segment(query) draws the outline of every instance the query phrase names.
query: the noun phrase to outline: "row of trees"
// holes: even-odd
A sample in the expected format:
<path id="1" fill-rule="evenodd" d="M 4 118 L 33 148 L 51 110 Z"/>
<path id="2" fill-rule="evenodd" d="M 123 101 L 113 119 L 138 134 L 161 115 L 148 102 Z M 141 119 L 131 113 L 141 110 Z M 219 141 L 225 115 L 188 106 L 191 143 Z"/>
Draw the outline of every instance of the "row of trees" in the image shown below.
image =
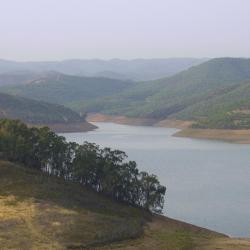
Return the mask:
<path id="1" fill-rule="evenodd" d="M 150 175 L 146 172 L 139 172 L 135 161 L 127 161 L 127 156 L 124 152 L 117 150 L 112 150 L 109 148 L 100 148 L 97 144 L 86 142 L 81 145 L 66 141 L 64 137 L 58 135 L 51 131 L 47 127 L 39 128 L 29 128 L 18 120 L 0 120 L 0 158 L 20 163 L 27 167 L 34 168 L 52 175 L 64 178 L 65 180 L 77 182 L 84 186 L 89 187 L 114 199 L 155 212 L 161 212 L 164 204 L 165 187 L 161 185 L 155 175 Z"/>

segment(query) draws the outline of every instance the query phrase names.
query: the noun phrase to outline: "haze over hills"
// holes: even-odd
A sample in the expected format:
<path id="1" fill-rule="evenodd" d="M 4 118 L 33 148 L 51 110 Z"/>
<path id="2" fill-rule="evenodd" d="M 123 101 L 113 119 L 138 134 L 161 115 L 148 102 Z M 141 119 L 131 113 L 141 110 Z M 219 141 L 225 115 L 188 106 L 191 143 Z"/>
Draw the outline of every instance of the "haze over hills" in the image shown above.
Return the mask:
<path id="1" fill-rule="evenodd" d="M 47 102 L 38 101 L 16 96 L 12 96 L 7 94 L 0 93 L 0 119 L 6 118 L 11 119 L 18 119 L 31 125 L 45 125 L 49 126 L 55 130 L 63 130 L 63 127 L 69 127 L 65 130 L 69 130 L 72 128 L 72 124 L 77 125 L 79 130 L 86 130 L 95 128 L 90 124 L 89 124 L 77 113 L 67 108 L 60 105 L 45 103 Z"/>
<path id="2" fill-rule="evenodd" d="M 207 60 L 206 58 L 198 59 L 200 58 L 170 58 L 166 59 L 143 59 L 125 60 L 119 59 L 105 60 L 95 59 L 83 60 L 79 59 L 59 61 L 37 62 L 19 62 L 3 60 L 0 60 L 0 73 L 8 73 L 14 71 L 30 71 L 34 72 L 55 71 L 65 74 L 95 77 L 105 77 L 117 79 L 145 80 L 150 80 L 173 75 L 192 66 L 197 65 Z"/>
<path id="3" fill-rule="evenodd" d="M 0 86 L 5 86 L 26 84 L 35 79 L 39 77 L 40 74 L 34 73 L 35 72 L 25 71 L 18 71 L 14 72 L 4 73 L 0 74 Z"/>
<path id="4" fill-rule="evenodd" d="M 250 60 L 245 59 L 221 58 L 211 60 L 200 65 L 193 67 L 174 76 L 154 81 L 139 83 L 126 90 L 119 95 L 108 98 L 104 98 L 93 103 L 87 103 L 84 109 L 94 112 L 103 112 L 109 114 L 123 115 L 135 117 L 147 117 L 159 119 L 170 118 L 176 118 L 186 120 L 202 120 L 203 126 L 222 128 L 229 127 L 233 128 L 240 127 L 249 127 L 249 116 L 248 112 L 241 113 L 239 109 L 249 110 L 249 98 Z M 238 122 L 239 118 L 244 122 Z M 234 120 L 237 120 L 237 124 L 234 124 Z"/>
<path id="5" fill-rule="evenodd" d="M 173 76 L 151 81 L 133 82 L 97 77 L 93 78 L 73 76 L 66 75 L 54 72 L 40 76 L 28 84 L 7 86 L 0 87 L 1 91 L 26 97 L 31 97 L 35 99 L 62 104 L 67 106 L 78 112 L 98 112 L 106 114 L 121 115 L 132 117 L 137 117 L 152 118 L 160 120 L 167 118 L 175 118 L 185 120 L 193 120 L 197 122 L 199 127 L 226 128 L 247 128 L 250 126 L 249 107 L 249 98 L 250 94 L 249 90 L 250 74 L 250 59 L 232 58 L 216 58 L 208 61 L 196 66 L 192 67 Z"/>

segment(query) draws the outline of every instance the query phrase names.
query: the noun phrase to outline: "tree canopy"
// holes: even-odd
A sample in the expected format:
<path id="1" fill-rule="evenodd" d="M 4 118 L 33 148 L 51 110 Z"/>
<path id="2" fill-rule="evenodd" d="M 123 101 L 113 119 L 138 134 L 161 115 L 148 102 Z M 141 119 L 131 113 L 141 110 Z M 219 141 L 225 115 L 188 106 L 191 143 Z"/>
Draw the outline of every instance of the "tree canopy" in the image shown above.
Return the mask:
<path id="1" fill-rule="evenodd" d="M 3 159 L 20 163 L 29 168 L 34 168 L 54 176 L 61 177 L 69 181 L 74 181 L 121 202 L 125 202 L 131 205 L 140 207 L 150 211 L 160 213 L 163 208 L 166 188 L 160 184 L 157 176 L 148 174 L 147 172 L 139 172 L 136 162 L 127 160 L 127 156 L 125 152 L 108 148 L 102 148 L 98 145 L 93 143 L 85 142 L 81 145 L 71 142 L 67 142 L 65 138 L 54 133 L 46 127 L 40 128 L 29 128 L 23 123 L 17 120 L 11 120 L 5 119 L 0 121 L 0 159 Z"/>

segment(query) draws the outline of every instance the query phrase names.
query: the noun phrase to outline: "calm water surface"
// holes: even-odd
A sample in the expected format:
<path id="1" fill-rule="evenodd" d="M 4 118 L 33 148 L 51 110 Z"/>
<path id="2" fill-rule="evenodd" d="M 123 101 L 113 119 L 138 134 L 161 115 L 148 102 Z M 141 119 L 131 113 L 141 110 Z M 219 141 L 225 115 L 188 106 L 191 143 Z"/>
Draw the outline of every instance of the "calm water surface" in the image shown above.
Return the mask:
<path id="1" fill-rule="evenodd" d="M 102 146 L 106 146 L 126 151 L 130 160 L 135 160 L 138 164 L 139 170 L 145 170 L 158 176 L 162 184 L 167 186 L 166 200 L 165 205 L 164 212 L 167 216 L 219 231 L 232 236 L 239 236 L 243 237 L 250 236 L 250 145 L 239 145 L 215 141 L 202 140 L 172 137 L 177 129 L 136 126 L 129 126 L 110 123 L 95 123 L 100 129 L 86 133 L 72 133 L 62 134 L 70 141 L 81 143 L 85 141 L 94 142 Z"/>

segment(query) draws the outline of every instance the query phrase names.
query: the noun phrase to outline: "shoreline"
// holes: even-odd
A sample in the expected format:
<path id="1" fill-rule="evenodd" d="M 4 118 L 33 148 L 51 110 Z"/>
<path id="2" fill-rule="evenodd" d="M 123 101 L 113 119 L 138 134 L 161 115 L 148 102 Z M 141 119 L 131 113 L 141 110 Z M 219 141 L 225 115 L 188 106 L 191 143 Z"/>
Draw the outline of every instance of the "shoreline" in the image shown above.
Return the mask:
<path id="1" fill-rule="evenodd" d="M 92 122 L 111 122 L 119 124 L 127 125 L 140 126 L 152 126 L 159 120 L 154 119 L 144 118 L 135 118 L 117 115 L 108 115 L 97 113 L 92 113 L 87 115 L 87 119 L 86 120 L 91 123 Z"/>
<path id="2" fill-rule="evenodd" d="M 223 141 L 225 142 L 239 144 L 250 144 L 250 130 L 239 130 L 219 129 L 200 129 L 186 128 L 174 134 L 173 136 L 178 137 L 185 137 L 198 139 L 215 140 Z"/>
<path id="3" fill-rule="evenodd" d="M 240 144 L 250 144 L 250 130 L 241 130 L 219 129 L 194 129 L 189 127 L 193 124 L 193 121 L 185 121 L 173 119 L 166 119 L 162 120 L 149 118 L 135 118 L 123 116 L 109 115 L 102 114 L 98 113 L 94 113 L 87 116 L 87 122 L 111 122 L 119 124 L 138 126 L 150 126 L 155 127 L 176 128 L 181 130 L 177 132 L 172 136 L 178 137 L 182 137 L 198 139 L 215 140 L 224 141 L 224 142 Z"/>
<path id="4" fill-rule="evenodd" d="M 45 126 L 50 128 L 53 132 L 58 133 L 67 133 L 82 132 L 86 132 L 91 131 L 97 129 L 97 126 L 86 121 L 86 122 L 68 123 L 63 123 L 45 124 L 28 124 L 29 127 L 43 127 Z"/>
<path id="5" fill-rule="evenodd" d="M 111 122 L 119 124 L 137 126 L 144 126 L 163 127 L 174 128 L 183 129 L 188 128 L 194 122 L 190 121 L 185 121 L 173 119 L 163 119 L 163 120 L 151 118 L 142 118 L 138 117 L 138 118 L 114 115 L 108 115 L 97 113 L 88 114 L 88 115 L 86 120 L 91 123 L 92 122 Z"/>

